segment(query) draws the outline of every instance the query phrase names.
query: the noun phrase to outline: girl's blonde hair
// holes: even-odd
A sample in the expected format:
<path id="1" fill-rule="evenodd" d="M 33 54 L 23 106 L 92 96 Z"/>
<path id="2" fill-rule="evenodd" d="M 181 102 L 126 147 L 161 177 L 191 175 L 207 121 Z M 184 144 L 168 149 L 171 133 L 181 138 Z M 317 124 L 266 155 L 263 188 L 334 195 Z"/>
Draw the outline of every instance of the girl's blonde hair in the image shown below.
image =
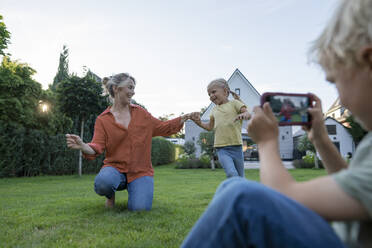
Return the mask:
<path id="1" fill-rule="evenodd" d="M 216 79 L 212 81 L 208 84 L 207 89 L 213 85 L 217 85 L 220 86 L 228 91 L 228 95 L 230 93 L 230 89 L 228 85 L 226 80 L 222 78 L 217 78 L 219 79 Z"/>
<path id="2" fill-rule="evenodd" d="M 126 85 L 131 81 L 135 84 L 136 84 L 136 80 L 131 76 L 127 73 L 121 73 L 108 77 L 104 77 L 102 81 L 103 87 L 104 85 L 105 92 L 109 94 L 110 98 L 113 100 L 115 96 L 115 94 L 113 88 L 114 85 L 118 87 L 122 87 Z"/>
<path id="3" fill-rule="evenodd" d="M 372 43 L 372 0 L 341 0 L 340 4 L 333 15 L 325 29 L 319 37 L 314 43 L 309 52 L 309 59 L 320 64 L 322 67 L 332 69 L 339 64 L 344 64 L 349 67 L 357 66 L 356 54 L 358 50 L 364 46 Z"/>

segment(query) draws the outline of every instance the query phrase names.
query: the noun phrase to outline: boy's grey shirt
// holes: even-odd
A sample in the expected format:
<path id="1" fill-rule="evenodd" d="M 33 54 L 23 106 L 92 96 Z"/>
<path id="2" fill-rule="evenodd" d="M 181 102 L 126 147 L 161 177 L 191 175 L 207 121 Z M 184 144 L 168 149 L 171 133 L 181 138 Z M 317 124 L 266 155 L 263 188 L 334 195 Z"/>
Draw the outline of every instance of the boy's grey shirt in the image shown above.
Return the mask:
<path id="1" fill-rule="evenodd" d="M 338 184 L 346 193 L 360 202 L 361 202 L 368 212 L 371 220 L 367 222 L 334 222 L 333 226 L 336 232 L 349 247 L 372 247 L 372 171 L 372 132 L 369 132 L 363 139 L 357 148 L 352 160 L 351 161 L 348 168 L 332 175 L 334 179 Z"/>

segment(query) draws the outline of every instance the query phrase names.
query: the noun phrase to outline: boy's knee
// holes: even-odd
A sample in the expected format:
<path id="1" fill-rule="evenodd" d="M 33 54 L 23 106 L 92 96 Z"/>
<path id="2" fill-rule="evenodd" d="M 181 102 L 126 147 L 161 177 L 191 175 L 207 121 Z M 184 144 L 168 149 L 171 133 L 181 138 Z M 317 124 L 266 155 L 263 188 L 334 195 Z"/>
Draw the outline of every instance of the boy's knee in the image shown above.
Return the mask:
<path id="1" fill-rule="evenodd" d="M 221 190 L 225 192 L 223 193 L 232 200 L 255 202 L 257 203 L 261 201 L 265 201 L 264 198 L 269 197 L 267 193 L 268 188 L 260 183 L 252 181 L 239 177 L 234 177 L 224 181 L 220 186 Z"/>

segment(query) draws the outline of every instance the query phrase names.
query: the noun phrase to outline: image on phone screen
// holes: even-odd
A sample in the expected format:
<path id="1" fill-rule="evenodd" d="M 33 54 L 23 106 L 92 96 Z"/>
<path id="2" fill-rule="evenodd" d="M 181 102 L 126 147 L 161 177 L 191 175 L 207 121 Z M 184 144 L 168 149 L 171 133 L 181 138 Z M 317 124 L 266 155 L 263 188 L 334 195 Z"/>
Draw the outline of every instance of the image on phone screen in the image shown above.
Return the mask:
<path id="1" fill-rule="evenodd" d="M 309 107 L 310 101 L 308 97 L 302 96 L 290 96 L 276 95 L 267 96 L 267 101 L 269 102 L 274 114 L 280 123 L 286 123 L 297 122 L 295 123 L 304 122 L 309 122 L 309 115 L 307 111 Z"/>

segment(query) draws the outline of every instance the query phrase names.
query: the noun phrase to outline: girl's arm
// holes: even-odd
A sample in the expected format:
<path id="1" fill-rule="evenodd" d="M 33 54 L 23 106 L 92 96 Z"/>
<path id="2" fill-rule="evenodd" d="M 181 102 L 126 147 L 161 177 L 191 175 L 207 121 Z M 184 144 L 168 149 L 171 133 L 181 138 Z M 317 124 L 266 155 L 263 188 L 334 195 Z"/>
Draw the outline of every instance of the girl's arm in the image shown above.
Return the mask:
<path id="1" fill-rule="evenodd" d="M 236 116 L 238 117 L 235 118 L 235 120 L 249 120 L 251 118 L 251 114 L 248 111 L 246 106 L 244 106 L 240 108 L 240 114 Z"/>
<path id="2" fill-rule="evenodd" d="M 213 130 L 214 126 L 214 117 L 212 116 L 210 117 L 210 121 L 207 123 L 203 123 L 200 118 L 200 112 L 193 112 L 190 117 L 198 126 L 209 131 Z"/>

